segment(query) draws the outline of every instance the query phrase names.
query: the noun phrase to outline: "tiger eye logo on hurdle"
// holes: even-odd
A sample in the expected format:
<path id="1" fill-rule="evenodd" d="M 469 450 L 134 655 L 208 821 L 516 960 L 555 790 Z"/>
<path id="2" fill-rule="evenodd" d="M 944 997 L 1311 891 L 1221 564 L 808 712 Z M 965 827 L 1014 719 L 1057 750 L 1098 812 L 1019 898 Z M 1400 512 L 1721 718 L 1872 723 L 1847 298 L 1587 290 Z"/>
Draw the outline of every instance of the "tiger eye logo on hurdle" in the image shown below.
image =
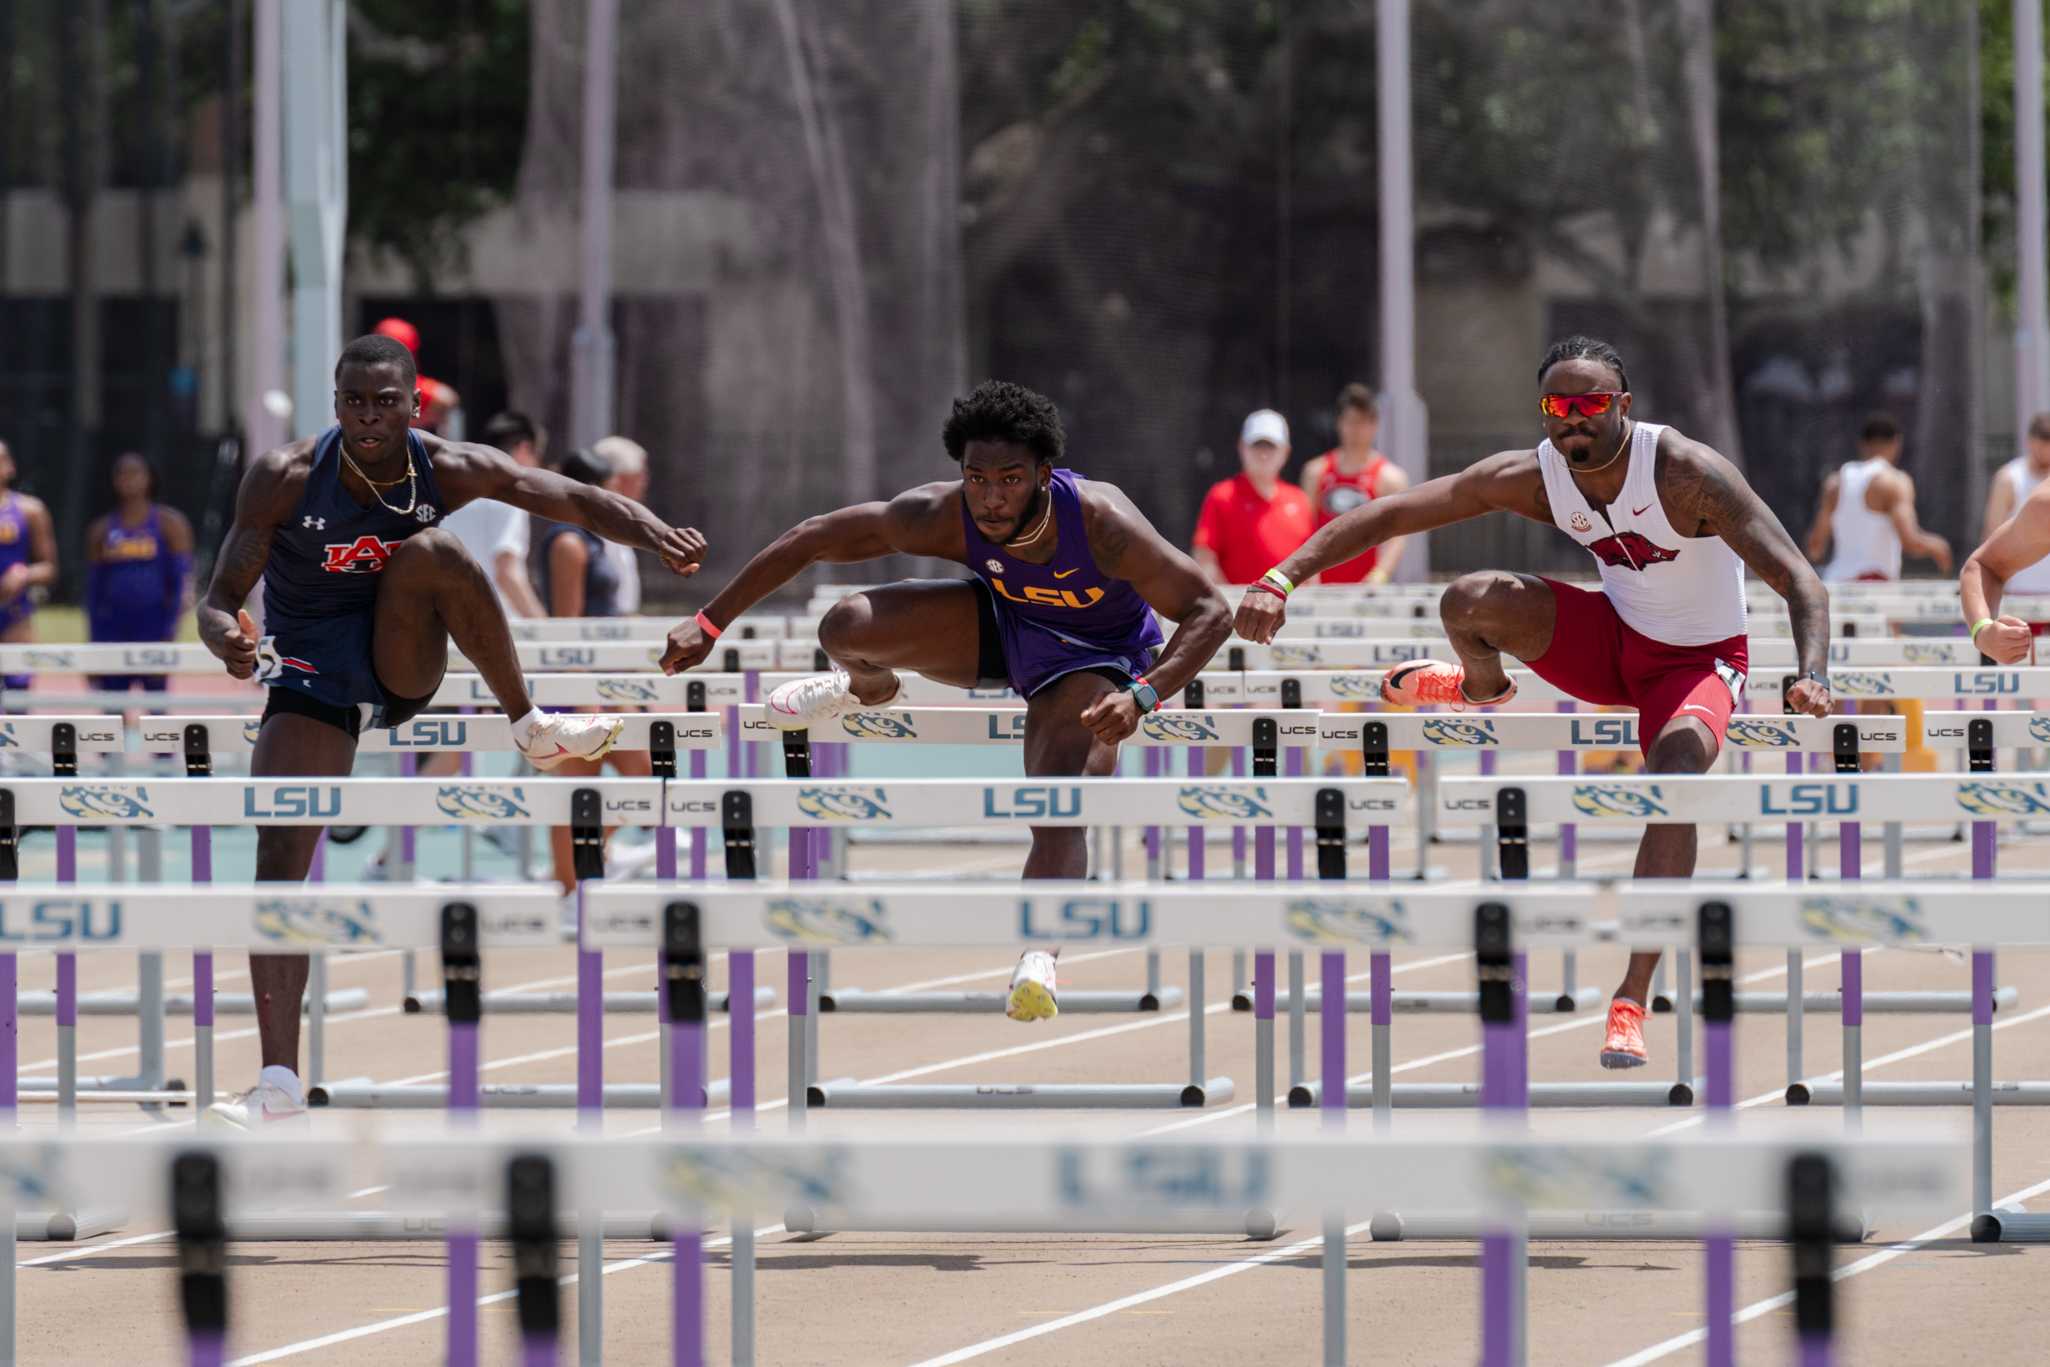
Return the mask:
<path id="1" fill-rule="evenodd" d="M 2050 715 L 2038 715 L 2031 719 L 2028 729 L 2028 733 L 2032 740 L 2043 744 L 2050 745 Z"/>
<path id="2" fill-rule="evenodd" d="M 1328 676 L 1327 686 L 1332 697 L 1339 700 L 1370 700 L 1379 698 L 1382 674 L 1366 672 L 1334 672 Z"/>
<path id="3" fill-rule="evenodd" d="M 530 817 L 523 788 L 497 789 L 471 785 L 449 785 L 436 787 L 436 807 L 443 814 L 458 820 L 471 821 L 498 821 Z"/>
<path id="4" fill-rule="evenodd" d="M 662 1148 L 655 1157 L 657 1186 L 672 1206 L 690 1210 L 715 1211 L 758 1204 L 779 1208 L 790 1203 L 829 1207 L 844 1204 L 847 1185 L 847 1155 L 840 1146 L 817 1148 L 787 1155 L 771 1149 L 729 1149 L 681 1144 Z"/>
<path id="5" fill-rule="evenodd" d="M 1949 691 L 1959 696 L 1974 695 L 2017 695 L 2022 688 L 2020 674 L 2015 671 L 1961 671 L 1953 673 L 1953 686 Z"/>
<path id="6" fill-rule="evenodd" d="M 1027 897 L 1019 902 L 1019 934 L 1022 939 L 1034 941 L 1073 942 L 1096 940 L 1143 940 L 1151 931 L 1151 902 L 1144 898 L 1123 899 L 1109 897 L 1075 899 L 1048 905 Z"/>
<path id="7" fill-rule="evenodd" d="M 1493 746 L 1499 743 L 1493 720 L 1467 720 L 1451 718 L 1430 718 L 1425 721 L 1422 730 L 1422 738 L 1426 744 L 1445 747 L 1476 747 Z"/>
<path id="8" fill-rule="evenodd" d="M 601 700 L 620 702 L 652 702 L 657 700 L 657 690 L 652 684 L 631 678 L 611 677 L 597 680 L 597 694 Z"/>
<path id="9" fill-rule="evenodd" d="M 1057 1201 L 1064 1208 L 1102 1213 L 1123 1210 L 1158 1211 L 1164 1208 L 1242 1210 L 1264 1206 L 1271 1198 L 1274 1179 L 1269 1155 L 1257 1147 L 1221 1148 L 1169 1145 L 1135 1146 L 1094 1163 L 1087 1151 L 1064 1146 L 1055 1151 Z"/>
<path id="10" fill-rule="evenodd" d="M 0 900 L 0 942 L 19 943 L 78 942 L 111 942 L 120 939 L 123 921 L 122 903 L 117 899 L 101 901 L 90 898 L 55 898 L 32 901 Z"/>
<path id="11" fill-rule="evenodd" d="M 918 734 L 915 724 L 911 719 L 886 712 L 854 712 L 841 718 L 842 729 L 846 734 L 857 739 L 882 740 L 916 739 Z"/>
<path id="12" fill-rule="evenodd" d="M 1883 674 L 1864 671 L 1846 671 L 1831 673 L 1829 686 L 1832 692 L 1841 696 L 1854 697 L 1893 696 L 1896 692 L 1891 679 Z M 1969 690 L 1961 688 L 1957 692 L 1962 693 Z"/>
<path id="13" fill-rule="evenodd" d="M 312 898 L 274 898 L 257 903 L 253 920 L 255 931 L 271 942 L 348 947 L 383 944 L 383 938 L 374 909 L 368 901 L 336 902 Z"/>
<path id="14" fill-rule="evenodd" d="M 1907 897 L 1894 901 L 1872 898 L 1820 896 L 1803 898 L 1798 907 L 1801 925 L 1833 941 L 1856 943 L 1923 942 L 1929 936 L 1916 898 Z"/>
<path id="15" fill-rule="evenodd" d="M 40 669 L 69 670 L 75 668 L 75 657 L 72 651 L 37 649 L 31 648 L 26 651 L 26 665 L 29 670 Z"/>
<path id="16" fill-rule="evenodd" d="M 1324 663 L 1325 657 L 1322 647 L 1314 645 L 1276 643 L 1270 647 L 1270 660 L 1273 667 L 1284 668 L 1315 666 Z"/>
<path id="17" fill-rule="evenodd" d="M 1747 748 L 1790 748 L 1798 744 L 1798 738 L 1791 724 L 1754 719 L 1734 718 L 1728 723 L 1727 738 L 1732 744 Z"/>
<path id="18" fill-rule="evenodd" d="M 764 924 L 777 937 L 796 943 L 850 945 L 891 941 L 894 937 L 886 921 L 886 911 L 880 900 L 869 900 L 864 904 L 792 898 L 772 899 L 764 908 Z"/>
<path id="19" fill-rule="evenodd" d="M 1968 814 L 1996 817 L 2006 815 L 2023 816 L 2050 813 L 2050 783 L 1975 783 L 1961 784 L 1956 793 L 1957 804 Z"/>
<path id="20" fill-rule="evenodd" d="M 1591 817 L 1618 817 L 1639 819 L 1670 814 L 1665 805 L 1661 788 L 1656 784 L 1640 788 L 1609 784 L 1586 784 L 1573 786 L 1572 804 L 1576 811 Z"/>
<path id="21" fill-rule="evenodd" d="M 1247 789 L 1217 785 L 1182 786 L 1177 792 L 1177 807 L 1185 814 L 1203 820 L 1228 820 L 1241 821 L 1274 818 L 1265 787 Z"/>
<path id="22" fill-rule="evenodd" d="M 8 722 L 0 723 L 0 749 L 21 748 L 15 733 L 14 722 Z"/>
<path id="23" fill-rule="evenodd" d="M 52 1206 L 61 1210 L 67 1204 L 65 1194 L 58 1192 L 54 1175 L 62 1158 L 55 1144 L 39 1144 L 32 1147 L 16 1147 L 0 1151 L 0 1188 L 11 1191 L 16 1203 L 34 1206 Z"/>
<path id="24" fill-rule="evenodd" d="M 1902 648 L 1902 657 L 1909 666 L 1950 663 L 1952 652 L 1947 644 L 1904 642 Z"/>
<path id="25" fill-rule="evenodd" d="M 1285 924 L 1294 938 L 1313 944 L 1357 944 L 1378 945 L 1412 940 L 1406 908 L 1399 899 L 1302 899 L 1288 902 L 1284 909 Z"/>
<path id="26" fill-rule="evenodd" d="M 151 819 L 155 817 L 145 786 L 130 787 L 106 785 L 66 785 L 59 789 L 59 808 L 68 815 L 85 820 L 96 818 L 118 820 Z"/>
<path id="27" fill-rule="evenodd" d="M 1667 1179 L 1657 1155 L 1632 1153 L 1621 1149 L 1588 1150 L 1504 1144 L 1489 1147 L 1482 1162 L 1483 1180 L 1495 1199 L 1531 1210 L 1661 1209 L 1674 1203 L 1667 1193 Z"/>
<path id="28" fill-rule="evenodd" d="M 1190 715 L 1173 715 L 1155 712 L 1141 717 L 1140 730 L 1148 739 L 1195 743 L 1220 741 L 1221 737 L 1215 729 L 1215 719 L 1208 714 Z"/>
<path id="29" fill-rule="evenodd" d="M 887 821 L 895 819 L 887 804 L 888 800 L 884 788 L 828 787 L 800 787 L 797 796 L 799 814 L 820 821 Z"/>
<path id="30" fill-rule="evenodd" d="M 263 721 L 259 717 L 244 720 L 242 724 L 244 742 L 253 746 L 259 738 Z M 181 738 L 177 733 L 167 738 L 175 742 Z"/>

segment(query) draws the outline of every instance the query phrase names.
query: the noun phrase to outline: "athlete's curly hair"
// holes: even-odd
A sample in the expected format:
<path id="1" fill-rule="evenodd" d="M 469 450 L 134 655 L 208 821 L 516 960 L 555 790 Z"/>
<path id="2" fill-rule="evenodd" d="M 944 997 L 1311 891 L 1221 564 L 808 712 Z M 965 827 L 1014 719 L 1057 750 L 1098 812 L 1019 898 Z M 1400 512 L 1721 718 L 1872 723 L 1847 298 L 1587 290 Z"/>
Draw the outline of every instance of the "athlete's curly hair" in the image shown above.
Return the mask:
<path id="1" fill-rule="evenodd" d="M 1064 454 L 1065 436 L 1056 406 L 1049 398 L 1013 382 L 985 380 L 966 397 L 955 400 L 942 434 L 947 454 L 958 463 L 962 461 L 968 442 L 982 440 L 1014 443 L 1030 449 L 1041 464 L 1057 464 Z"/>
<path id="2" fill-rule="evenodd" d="M 1605 340 L 1577 334 L 1555 342 L 1545 352 L 1537 371 L 1537 378 L 1541 384 L 1547 372 L 1556 364 L 1570 360 L 1590 360 L 1614 370 L 1619 378 L 1621 390 L 1628 391 L 1630 387 L 1622 358 L 1616 348 Z"/>

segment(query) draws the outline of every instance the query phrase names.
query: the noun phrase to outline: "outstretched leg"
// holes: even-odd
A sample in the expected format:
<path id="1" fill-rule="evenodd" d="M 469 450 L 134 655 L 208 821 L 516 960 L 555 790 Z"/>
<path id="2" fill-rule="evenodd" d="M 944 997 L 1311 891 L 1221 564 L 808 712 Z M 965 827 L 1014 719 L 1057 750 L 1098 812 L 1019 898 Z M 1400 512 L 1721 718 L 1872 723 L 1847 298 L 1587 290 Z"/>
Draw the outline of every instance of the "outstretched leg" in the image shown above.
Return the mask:
<path id="1" fill-rule="evenodd" d="M 357 741 L 341 728 L 297 713 L 274 713 L 263 722 L 250 763 L 253 777 L 347 777 L 352 771 Z M 297 1072 L 301 1010 L 309 969 L 307 955 L 250 954 L 250 968 L 263 1066 L 282 1066 Z M 263 826 L 257 830 L 256 881 L 300 883 L 308 877 L 322 828 Z"/>
<path id="2" fill-rule="evenodd" d="M 908 669 L 949 685 L 972 688 L 978 681 L 981 625 L 975 584 L 965 580 L 904 581 L 854 593 L 838 601 L 820 620 L 819 640 L 828 657 L 847 671 L 853 696 L 864 704 L 881 705 L 894 697 L 899 687 L 895 670 Z"/>
<path id="3" fill-rule="evenodd" d="M 1447 586 L 1440 603 L 1440 616 L 1449 640 L 1464 667 L 1464 692 L 1469 699 L 1494 699 L 1508 689 L 1509 680 L 1501 660 L 1504 653 L 1526 662 L 1540 658 L 1552 647 L 1557 607 L 1552 589 L 1540 578 L 1503 571 L 1480 571 L 1463 576 Z"/>
<path id="4" fill-rule="evenodd" d="M 405 698 L 427 698 L 438 689 L 445 673 L 449 641 L 475 666 L 509 718 L 523 718 L 533 709 L 506 618 L 486 575 L 453 534 L 437 526 L 410 536 L 391 556 L 379 577 L 372 665 L 380 684 L 393 695 Z"/>

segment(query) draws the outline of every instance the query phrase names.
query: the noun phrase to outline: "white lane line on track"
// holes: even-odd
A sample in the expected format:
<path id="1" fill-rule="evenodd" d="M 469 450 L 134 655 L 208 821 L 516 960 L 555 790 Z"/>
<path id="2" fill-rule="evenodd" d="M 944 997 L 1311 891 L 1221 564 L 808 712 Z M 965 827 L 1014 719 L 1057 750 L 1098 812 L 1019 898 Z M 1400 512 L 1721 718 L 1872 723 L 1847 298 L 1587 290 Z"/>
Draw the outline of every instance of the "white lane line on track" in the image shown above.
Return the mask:
<path id="1" fill-rule="evenodd" d="M 371 1336 L 447 1317 L 449 1307 L 439 1306 L 237 1358 L 228 1363 L 228 1367 L 253 1367 Z M 639 1267 L 673 1262 L 673 1255 L 663 1252 L 601 1265 L 601 1277 Z M 479 1308 L 512 1300 L 517 1291 L 507 1290 L 478 1297 L 476 1303 Z M 731 1244 L 729 1235 L 704 1240 L 703 1246 L 707 1251 Z M 783 1225 L 775 1224 L 754 1230 L 757 1239 L 783 1231 Z M 558 1278 L 558 1285 L 567 1286 L 579 1281 L 579 1274 L 571 1273 Z"/>
<path id="2" fill-rule="evenodd" d="M 1967 1227 L 1973 1217 L 1967 1214 L 1954 1218 L 1901 1242 L 1893 1244 L 1833 1271 L 1831 1281 L 1840 1282 L 1875 1269 Z M 1705 1340 L 1705 1329 L 1696 1329 L 1654 1345 L 1628 1357 L 1609 1363 L 1606 1367 L 1642 1367 Z M 1795 1296 L 1788 1292 L 1755 1302 L 1734 1313 L 1731 1320 L 1735 1324 L 1744 1324 L 1792 1304 Z M 2045 1180 L 2000 1198 L 1994 1204 L 2001 1206 L 2022 1202 L 2050 1191 L 2050 1180 Z"/>
<path id="3" fill-rule="evenodd" d="M 917 1363 L 913 1367 L 949 1367 L 1041 1336 L 1127 1310 L 1322 1247 L 1324 1240 L 1321 1235 L 1234 1261 L 1178 1281 L 1133 1294 L 1048 1322 L 975 1344 Z M 1370 1228 L 1371 1221 L 1346 1227 L 1347 1238 Z"/>

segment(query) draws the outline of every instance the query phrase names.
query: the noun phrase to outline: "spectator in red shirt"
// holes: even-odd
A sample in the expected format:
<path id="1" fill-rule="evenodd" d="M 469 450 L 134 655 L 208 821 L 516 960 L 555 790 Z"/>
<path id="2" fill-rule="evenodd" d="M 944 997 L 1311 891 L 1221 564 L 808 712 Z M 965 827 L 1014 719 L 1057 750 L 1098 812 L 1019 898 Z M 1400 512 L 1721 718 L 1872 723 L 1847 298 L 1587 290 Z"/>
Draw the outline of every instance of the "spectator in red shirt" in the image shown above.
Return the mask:
<path id="1" fill-rule="evenodd" d="M 1207 492 L 1193 537 L 1192 557 L 1215 582 L 1237 585 L 1250 584 L 1300 546 L 1314 530 L 1311 502 L 1302 489 L 1279 478 L 1291 450 L 1287 421 L 1277 412 L 1266 408 L 1250 414 L 1243 424 L 1238 447 L 1242 471 L 1216 484 Z"/>

